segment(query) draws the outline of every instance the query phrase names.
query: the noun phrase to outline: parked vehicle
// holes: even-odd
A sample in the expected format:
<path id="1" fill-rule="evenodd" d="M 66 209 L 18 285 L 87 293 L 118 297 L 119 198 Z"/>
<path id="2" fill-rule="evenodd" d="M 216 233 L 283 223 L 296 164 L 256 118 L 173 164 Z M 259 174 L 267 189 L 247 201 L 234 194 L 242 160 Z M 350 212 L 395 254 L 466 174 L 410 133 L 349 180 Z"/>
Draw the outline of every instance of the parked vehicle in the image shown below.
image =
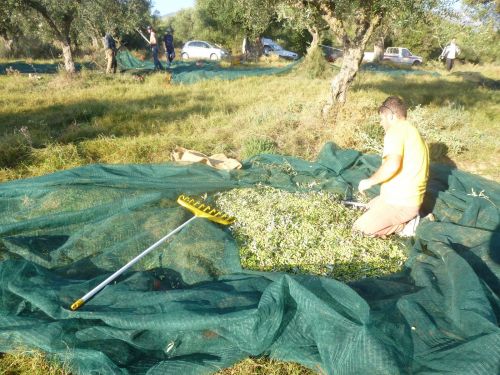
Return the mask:
<path id="1" fill-rule="evenodd" d="M 375 55 L 374 52 L 364 52 L 363 58 L 362 62 L 373 62 L 374 60 Z"/>
<path id="2" fill-rule="evenodd" d="M 399 47 L 390 47 L 386 49 L 384 54 L 383 61 L 390 61 L 399 64 L 405 64 L 414 66 L 422 64 L 423 58 L 419 56 L 413 55 L 407 48 Z"/>
<path id="3" fill-rule="evenodd" d="M 328 62 L 334 62 L 339 58 L 343 56 L 343 52 L 341 49 L 328 46 L 324 45 L 320 45 L 322 49 L 323 53 L 325 57 Z"/>
<path id="4" fill-rule="evenodd" d="M 384 53 L 382 61 L 385 62 L 390 62 L 398 64 L 409 65 L 415 66 L 422 64 L 423 58 L 419 56 L 413 55 L 407 48 L 401 47 L 388 47 Z M 365 52 L 363 58 L 363 62 L 374 62 L 374 52 Z"/>
<path id="5" fill-rule="evenodd" d="M 264 55 L 268 56 L 273 54 L 286 59 L 290 59 L 295 60 L 299 58 L 298 54 L 284 49 L 279 44 L 275 43 L 272 39 L 266 38 L 261 38 L 261 42 L 263 47 L 263 51 Z"/>
<path id="6" fill-rule="evenodd" d="M 185 43 L 181 51 L 181 56 L 184 60 L 193 58 L 202 59 L 219 60 L 229 56 L 229 52 L 224 49 L 214 45 L 208 42 L 204 41 L 193 40 Z"/>

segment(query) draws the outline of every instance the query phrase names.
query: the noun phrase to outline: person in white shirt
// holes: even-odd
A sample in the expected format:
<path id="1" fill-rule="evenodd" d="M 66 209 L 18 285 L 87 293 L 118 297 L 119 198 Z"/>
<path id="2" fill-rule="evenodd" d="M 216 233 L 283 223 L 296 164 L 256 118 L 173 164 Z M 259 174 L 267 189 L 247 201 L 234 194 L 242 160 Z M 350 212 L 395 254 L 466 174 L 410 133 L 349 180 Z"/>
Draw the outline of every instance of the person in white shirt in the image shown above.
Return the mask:
<path id="1" fill-rule="evenodd" d="M 163 67 L 160 62 L 158 57 L 159 49 L 158 43 L 155 30 L 150 26 L 149 25 L 147 29 L 150 35 L 150 39 L 149 41 L 153 57 L 154 62 L 155 70 L 163 70 Z"/>
<path id="2" fill-rule="evenodd" d="M 440 56 L 441 59 L 446 57 L 446 65 L 448 72 L 449 70 L 450 72 L 453 67 L 455 58 L 460 54 L 460 49 L 456 44 L 456 40 L 452 39 L 449 45 L 446 46 L 443 50 Z"/>

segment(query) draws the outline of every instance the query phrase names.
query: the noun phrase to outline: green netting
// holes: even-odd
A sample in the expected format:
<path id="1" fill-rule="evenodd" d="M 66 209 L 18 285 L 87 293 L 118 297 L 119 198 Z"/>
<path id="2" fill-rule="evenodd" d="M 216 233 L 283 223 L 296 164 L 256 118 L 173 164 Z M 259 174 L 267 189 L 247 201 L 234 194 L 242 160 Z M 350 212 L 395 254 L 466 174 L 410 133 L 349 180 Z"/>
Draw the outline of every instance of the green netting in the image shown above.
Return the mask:
<path id="1" fill-rule="evenodd" d="M 58 72 L 61 68 L 64 69 L 62 63 L 51 63 L 33 62 L 23 61 L 19 60 L 6 63 L 0 63 L 0 74 L 6 74 L 7 70 L 12 70 L 16 71 L 20 73 L 25 73 L 52 74 Z M 95 64 L 91 63 L 76 63 L 75 66 L 78 71 L 84 67 L 87 69 L 95 69 Z"/>
<path id="2" fill-rule="evenodd" d="M 406 68 L 388 64 L 367 63 L 362 65 L 360 69 L 366 71 L 377 73 L 380 73 L 392 76 L 417 75 L 430 75 L 435 77 L 439 77 L 441 75 L 437 72 L 429 71 L 428 70 L 414 69 L 409 66 Z"/>
<path id="3" fill-rule="evenodd" d="M 326 144 L 315 163 L 277 155 L 260 155 L 245 162 L 242 171 L 218 171 L 206 166 L 169 163 L 158 165 L 93 165 L 35 178 L 0 184 L 0 247 L 3 260 L 0 264 L 0 350 L 4 352 L 20 347 L 38 348 L 70 364 L 76 374 L 205 374 L 226 367 L 248 356 L 268 355 L 281 360 L 295 361 L 328 374 L 498 374 L 500 367 L 500 217 L 500 185 L 485 179 L 439 165 L 432 165 L 426 206 L 436 214 L 437 222 L 425 221 L 419 226 L 411 255 L 402 273 L 375 279 L 364 279 L 347 284 L 320 277 L 242 271 L 236 245 L 228 229 L 199 218 L 74 313 L 67 307 L 136 254 L 191 216 L 174 202 L 180 192 L 195 195 L 207 193 L 209 198 L 216 192 L 237 187 L 251 187 L 259 182 L 292 191 L 308 185 L 342 194 L 379 165 L 380 159 Z"/>
<path id="4" fill-rule="evenodd" d="M 174 61 L 169 69 L 172 74 L 172 81 L 176 83 L 194 83 L 203 80 L 218 78 L 225 80 L 229 80 L 236 79 L 248 76 L 261 76 L 279 74 L 289 72 L 298 62 L 294 62 L 282 67 L 272 67 L 266 68 L 241 65 L 242 66 L 222 67 L 217 61 L 205 61 L 199 62 L 191 61 L 187 62 L 183 61 Z M 152 61 L 141 61 L 136 58 L 127 50 L 121 50 L 117 55 L 118 66 L 121 71 L 142 72 L 146 72 L 154 70 L 154 65 Z"/>

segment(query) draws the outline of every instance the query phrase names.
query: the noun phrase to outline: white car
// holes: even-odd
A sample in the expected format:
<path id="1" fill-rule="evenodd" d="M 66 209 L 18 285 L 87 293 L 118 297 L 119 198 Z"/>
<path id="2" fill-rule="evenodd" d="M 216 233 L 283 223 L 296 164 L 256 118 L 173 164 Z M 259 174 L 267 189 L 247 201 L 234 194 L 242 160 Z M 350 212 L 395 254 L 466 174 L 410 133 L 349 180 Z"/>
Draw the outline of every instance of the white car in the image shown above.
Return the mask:
<path id="1" fill-rule="evenodd" d="M 262 38 L 261 41 L 263 48 L 263 53 L 267 56 L 271 55 L 272 54 L 278 55 L 280 57 L 287 59 L 295 60 L 299 58 L 298 54 L 284 49 L 280 45 L 276 43 L 272 40 L 268 38 Z"/>
<path id="2" fill-rule="evenodd" d="M 186 60 L 189 59 L 202 59 L 219 60 L 225 58 L 230 54 L 227 51 L 208 42 L 202 41 L 193 40 L 185 43 L 182 49 L 181 54 L 182 59 Z"/>

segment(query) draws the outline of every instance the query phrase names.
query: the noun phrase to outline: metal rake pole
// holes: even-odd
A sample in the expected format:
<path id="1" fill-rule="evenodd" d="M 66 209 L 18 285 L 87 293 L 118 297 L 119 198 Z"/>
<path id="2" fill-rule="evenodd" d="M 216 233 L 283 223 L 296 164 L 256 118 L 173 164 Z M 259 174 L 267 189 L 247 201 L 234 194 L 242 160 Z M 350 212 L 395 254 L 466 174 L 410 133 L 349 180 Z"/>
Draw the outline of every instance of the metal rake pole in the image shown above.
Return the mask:
<path id="1" fill-rule="evenodd" d="M 228 225 L 234 222 L 234 218 L 198 201 L 182 195 L 177 200 L 178 203 L 192 212 L 196 216 L 194 216 L 163 237 L 127 263 L 82 297 L 74 302 L 70 307 L 71 310 L 75 311 L 111 282 L 136 263 L 143 257 L 152 251 L 195 219 L 198 218 L 204 218 L 224 225 Z"/>

